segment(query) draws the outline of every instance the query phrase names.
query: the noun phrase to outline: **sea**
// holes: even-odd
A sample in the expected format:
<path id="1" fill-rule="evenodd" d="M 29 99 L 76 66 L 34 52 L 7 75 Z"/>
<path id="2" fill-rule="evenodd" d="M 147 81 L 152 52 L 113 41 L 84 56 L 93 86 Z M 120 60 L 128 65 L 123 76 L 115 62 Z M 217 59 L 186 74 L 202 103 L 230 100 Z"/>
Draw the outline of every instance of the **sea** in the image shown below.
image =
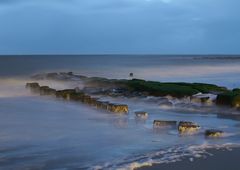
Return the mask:
<path id="1" fill-rule="evenodd" d="M 134 78 L 164 82 L 188 82 L 211 83 L 231 89 L 240 87 L 240 56 L 224 55 L 50 55 L 21 55 L 17 56 L 0 56 L 0 170 L 82 170 L 106 170 L 132 170 L 143 166 L 180 161 L 187 156 L 190 161 L 211 155 L 207 149 L 212 148 L 223 148 L 229 150 L 240 145 L 240 120 L 220 118 L 217 114 L 225 108 L 194 106 L 188 103 L 184 105 L 181 101 L 175 101 L 174 106 L 170 108 L 160 104 L 162 99 L 152 97 L 140 98 L 134 97 L 130 98 L 120 97 L 115 98 L 102 96 L 101 99 L 129 105 L 129 114 L 115 114 L 87 106 L 81 103 L 71 102 L 30 93 L 25 87 L 26 82 L 31 82 L 30 77 L 35 74 L 53 72 L 70 72 L 91 77 L 103 77 L 117 79 L 129 79 L 129 73 L 133 73 Z M 177 128 L 171 128 L 157 129 L 153 127 L 153 120 L 193 121 L 202 126 L 198 133 L 189 135 L 182 135 L 178 133 Z M 62 82 L 43 80 L 40 84 L 60 89 L 82 87 L 82 82 Z M 205 138 L 204 131 L 212 128 L 221 130 L 225 132 L 223 137 L 217 139 Z M 138 120 L 135 116 L 135 111 L 146 111 L 149 115 L 147 120 Z"/>

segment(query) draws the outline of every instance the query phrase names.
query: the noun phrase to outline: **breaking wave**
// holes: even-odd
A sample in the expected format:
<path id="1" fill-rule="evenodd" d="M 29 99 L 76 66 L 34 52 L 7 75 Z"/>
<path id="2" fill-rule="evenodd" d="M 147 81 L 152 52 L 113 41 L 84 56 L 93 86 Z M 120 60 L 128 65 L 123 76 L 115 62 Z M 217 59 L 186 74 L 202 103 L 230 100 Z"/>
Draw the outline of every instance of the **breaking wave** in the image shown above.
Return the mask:
<path id="1" fill-rule="evenodd" d="M 155 151 L 152 152 L 144 155 L 138 155 L 131 157 L 127 157 L 123 159 L 105 163 L 102 165 L 97 165 L 90 168 L 88 169 L 91 170 L 100 170 L 104 169 L 109 170 L 134 170 L 134 169 L 143 167 L 148 166 L 152 166 L 156 164 L 166 164 L 181 161 L 185 158 L 188 158 L 192 163 L 195 159 L 204 158 L 205 158 L 209 156 L 213 156 L 213 155 L 210 150 L 212 149 L 217 150 L 222 149 L 220 150 L 231 151 L 233 148 L 240 147 L 240 144 L 231 143 L 219 144 L 211 144 L 205 143 L 201 145 L 196 145 L 178 146 L 172 147 L 165 150 Z"/>

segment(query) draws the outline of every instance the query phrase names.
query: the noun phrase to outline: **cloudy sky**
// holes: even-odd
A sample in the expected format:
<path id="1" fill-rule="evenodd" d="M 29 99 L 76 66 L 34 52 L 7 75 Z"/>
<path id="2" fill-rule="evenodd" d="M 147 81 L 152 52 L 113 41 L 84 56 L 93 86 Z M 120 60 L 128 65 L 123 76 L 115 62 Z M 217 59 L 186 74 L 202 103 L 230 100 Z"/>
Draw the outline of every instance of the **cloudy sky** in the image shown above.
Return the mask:
<path id="1" fill-rule="evenodd" d="M 69 54 L 124 53 L 147 54 L 145 53 L 158 54 L 240 54 L 240 0 L 0 0 L 0 54 Z"/>

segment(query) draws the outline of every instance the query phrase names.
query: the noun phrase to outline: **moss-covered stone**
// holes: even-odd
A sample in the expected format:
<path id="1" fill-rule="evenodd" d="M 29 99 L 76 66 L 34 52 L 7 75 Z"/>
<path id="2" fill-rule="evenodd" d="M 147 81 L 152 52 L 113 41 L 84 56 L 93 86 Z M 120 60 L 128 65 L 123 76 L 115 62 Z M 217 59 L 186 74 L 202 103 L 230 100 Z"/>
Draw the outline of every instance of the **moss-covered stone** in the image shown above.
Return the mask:
<path id="1" fill-rule="evenodd" d="M 144 111 L 139 111 L 135 112 L 135 114 L 136 118 L 145 119 L 149 118 L 148 117 L 148 113 Z"/>
<path id="2" fill-rule="evenodd" d="M 71 96 L 71 95 L 75 95 L 76 94 L 76 90 L 74 89 L 64 89 L 66 90 L 62 90 L 56 91 L 56 97 L 62 98 L 70 100 Z"/>
<path id="3" fill-rule="evenodd" d="M 180 123 L 179 121 L 178 129 L 180 133 L 192 133 L 197 132 L 200 128 L 201 127 L 197 124 L 192 122 L 185 122 L 181 121 Z"/>
<path id="4" fill-rule="evenodd" d="M 71 91 L 66 95 L 67 97 L 65 98 L 68 98 L 70 100 L 83 102 L 84 96 L 85 94 L 81 92 L 71 92 Z"/>
<path id="5" fill-rule="evenodd" d="M 40 95 L 56 95 L 56 90 L 51 88 L 47 86 L 41 86 L 39 92 L 40 90 Z"/>
<path id="6" fill-rule="evenodd" d="M 224 132 L 220 130 L 212 129 L 207 130 L 205 132 L 205 136 L 208 137 L 214 137 L 214 138 L 218 137 L 222 137 Z"/>
<path id="7" fill-rule="evenodd" d="M 112 112 L 117 113 L 128 113 L 128 105 L 120 104 L 115 104 L 107 102 L 102 101 L 98 101 L 98 98 L 94 98 L 89 95 L 86 94 L 80 90 L 76 88 L 77 89 L 70 89 L 60 90 L 56 91 L 56 90 L 51 88 L 47 86 L 41 86 L 37 83 L 27 83 L 26 86 L 26 88 L 30 88 L 32 92 L 33 89 L 39 89 L 35 92 L 37 92 L 41 95 L 53 95 L 59 98 L 62 98 L 67 100 L 78 101 L 82 102 L 82 103 L 97 107 L 97 108 Z"/>
<path id="8" fill-rule="evenodd" d="M 215 86 L 217 85 L 198 83 L 164 83 L 151 81 L 147 81 L 138 79 L 132 79 L 134 80 L 129 80 L 126 84 L 126 85 L 130 91 L 134 91 L 147 92 L 151 95 L 156 96 L 165 96 L 169 95 L 175 97 L 181 98 L 182 97 L 191 96 L 198 93 L 220 93 L 226 91 L 227 89 L 223 87 Z"/>
<path id="9" fill-rule="evenodd" d="M 222 105 L 234 107 L 239 108 L 240 106 L 240 93 L 237 91 L 229 91 L 218 95 L 216 101 L 216 102 L 218 105 Z"/>
<path id="10" fill-rule="evenodd" d="M 31 83 L 26 83 L 26 86 L 24 86 L 32 91 L 30 92 L 38 93 L 40 89 L 40 87 L 39 83 L 35 82 Z"/>
<path id="11" fill-rule="evenodd" d="M 39 88 L 40 87 L 39 83 L 35 82 L 31 83 L 26 83 L 26 86 L 24 87 L 29 88 Z"/>
<path id="12" fill-rule="evenodd" d="M 91 103 L 91 96 L 87 95 L 84 95 L 83 98 L 83 103 L 88 104 L 90 105 Z"/>
<path id="13" fill-rule="evenodd" d="M 99 77 L 86 77 L 84 76 L 65 73 L 58 74 L 54 73 L 51 73 L 44 77 L 50 77 L 54 79 L 59 78 L 60 80 L 64 79 L 68 80 L 72 80 L 74 78 L 80 78 L 83 82 L 86 88 L 87 87 L 96 87 L 105 89 L 120 88 L 125 89 L 125 94 L 124 92 L 121 94 L 128 96 L 135 96 L 141 94 L 145 94 L 155 96 L 163 96 L 170 95 L 174 97 L 180 98 L 193 95 L 201 92 L 202 93 L 210 93 L 217 94 L 222 93 L 227 91 L 228 90 L 224 87 L 217 86 L 212 84 L 200 83 L 193 83 L 173 82 L 169 83 L 165 82 L 147 81 L 139 79 L 125 80 L 127 79 L 110 79 Z"/>
<path id="14" fill-rule="evenodd" d="M 240 95 L 240 89 L 238 88 L 236 88 L 232 90 L 234 93 L 239 93 Z"/>
<path id="15" fill-rule="evenodd" d="M 108 104 L 108 109 L 107 107 L 108 111 L 118 113 L 128 113 L 129 109 L 128 111 L 128 105 L 122 104 L 116 104 L 110 103 L 112 104 Z"/>

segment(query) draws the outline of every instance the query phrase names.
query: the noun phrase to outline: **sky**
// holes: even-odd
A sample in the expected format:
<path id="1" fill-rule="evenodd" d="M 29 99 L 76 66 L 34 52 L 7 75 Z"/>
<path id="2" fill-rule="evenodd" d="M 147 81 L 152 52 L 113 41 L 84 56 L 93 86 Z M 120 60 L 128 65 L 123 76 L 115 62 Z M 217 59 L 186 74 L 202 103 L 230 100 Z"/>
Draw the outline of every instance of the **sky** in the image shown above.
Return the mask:
<path id="1" fill-rule="evenodd" d="M 240 54 L 240 0 L 0 0 L 0 54 L 103 54 Z"/>

